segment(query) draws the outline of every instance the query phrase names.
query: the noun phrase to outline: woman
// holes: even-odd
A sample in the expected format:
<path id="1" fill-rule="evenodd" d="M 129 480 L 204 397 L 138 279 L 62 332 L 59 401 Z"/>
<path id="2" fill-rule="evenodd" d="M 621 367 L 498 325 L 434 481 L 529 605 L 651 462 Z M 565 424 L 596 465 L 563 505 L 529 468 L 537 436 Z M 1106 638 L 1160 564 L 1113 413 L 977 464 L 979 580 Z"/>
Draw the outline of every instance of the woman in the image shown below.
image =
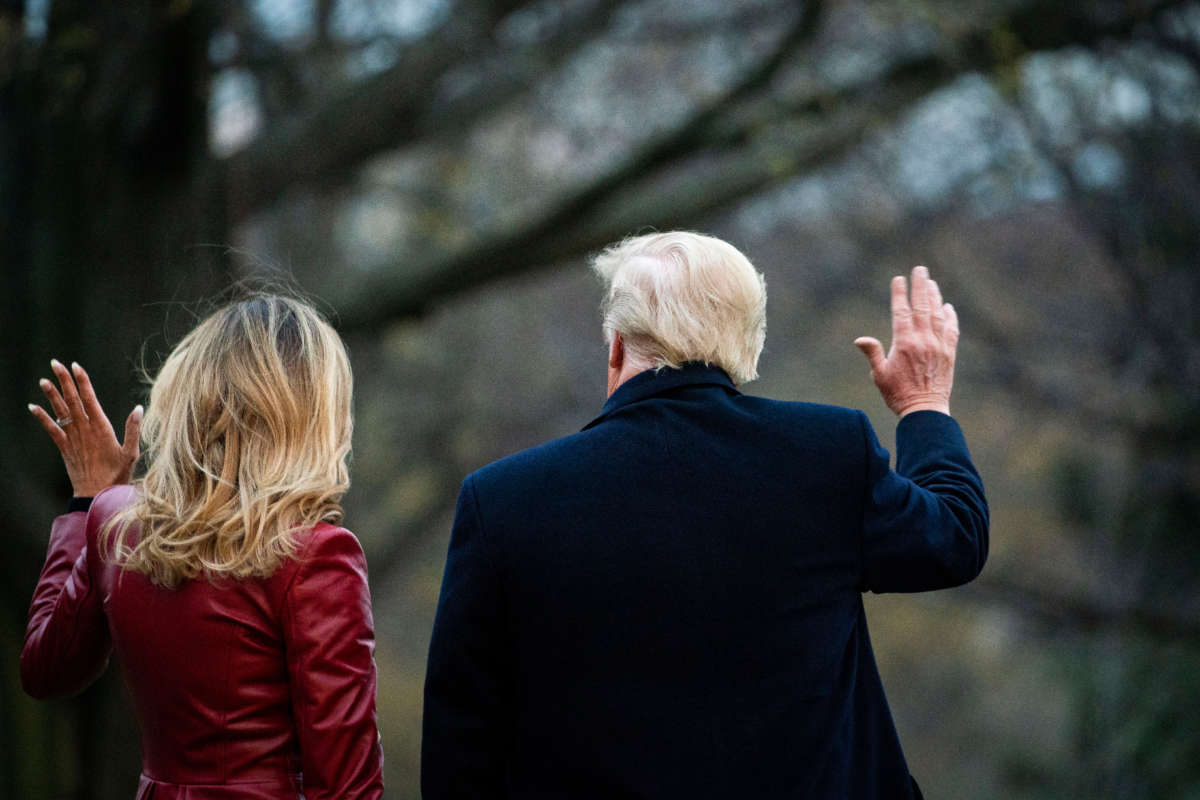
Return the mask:
<path id="1" fill-rule="evenodd" d="M 352 429 L 350 368 L 344 346 L 332 328 L 308 304 L 265 294 L 229 305 L 203 320 L 170 354 L 153 383 L 144 422 L 140 405 L 126 419 L 124 445 L 119 444 L 82 367 L 50 362 L 58 383 L 40 382 L 54 416 L 38 405 L 29 407 L 61 452 L 75 492 L 67 513 L 54 520 L 47 559 L 34 595 L 21 662 L 22 685 L 40 699 L 79 691 L 96 679 L 114 650 L 131 694 L 142 735 L 143 767 L 137 797 L 200 800 L 267 798 L 376 798 L 382 796 L 381 755 L 375 712 L 374 636 L 365 560 L 355 536 L 340 526 Z M 129 486 L 141 428 L 148 453 L 146 475 Z"/>

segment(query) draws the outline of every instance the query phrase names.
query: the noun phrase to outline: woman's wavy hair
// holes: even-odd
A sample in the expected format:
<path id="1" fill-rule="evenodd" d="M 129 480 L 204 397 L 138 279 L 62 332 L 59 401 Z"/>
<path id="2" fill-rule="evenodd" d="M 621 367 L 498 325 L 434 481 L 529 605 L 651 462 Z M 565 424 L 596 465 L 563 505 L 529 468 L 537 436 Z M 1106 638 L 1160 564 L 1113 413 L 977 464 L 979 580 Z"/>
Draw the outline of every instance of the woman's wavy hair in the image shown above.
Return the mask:
<path id="1" fill-rule="evenodd" d="M 345 347 L 339 336 L 314 308 L 298 299 L 270 294 L 259 294 L 221 308 L 203 320 L 171 352 L 154 378 L 141 432 L 148 470 L 137 482 L 140 500 L 113 517 L 100 538 L 100 553 L 109 560 L 146 575 L 153 584 L 173 588 L 202 575 L 211 580 L 268 576 L 297 551 L 293 534 L 324 521 L 338 523 L 342 518 L 341 498 L 349 486 L 348 460 L 352 433 L 352 375 Z M 136 522 L 137 537 L 129 535 Z"/>

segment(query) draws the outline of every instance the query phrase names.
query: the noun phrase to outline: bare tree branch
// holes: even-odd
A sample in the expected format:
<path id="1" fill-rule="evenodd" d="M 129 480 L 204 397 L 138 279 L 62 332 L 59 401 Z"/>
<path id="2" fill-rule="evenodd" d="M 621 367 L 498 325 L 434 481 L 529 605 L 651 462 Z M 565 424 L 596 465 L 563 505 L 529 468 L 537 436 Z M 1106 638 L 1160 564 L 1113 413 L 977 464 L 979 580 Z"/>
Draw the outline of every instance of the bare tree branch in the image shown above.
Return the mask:
<path id="1" fill-rule="evenodd" d="M 483 239 L 463 252 L 378 270 L 379 279 L 363 282 L 360 292 L 339 302 L 348 329 L 372 328 L 398 317 L 420 313 L 434 300 L 491 279 L 549 265 L 582 254 L 641 226 L 677 226 L 786 178 L 837 157 L 859 142 L 870 126 L 885 123 L 914 101 L 967 72 L 995 70 L 1014 56 L 989 44 L 991 28 L 967 32 L 950 50 L 903 60 L 872 85 L 852 87 L 832 96 L 813 97 L 796 105 L 773 104 L 774 117 L 743 113 L 745 105 L 764 102 L 758 93 L 799 43 L 814 34 L 821 8 L 811 3 L 781 44 L 748 78 L 672 132 L 646 146 L 589 185 L 562 199 L 554 208 L 518 231 Z M 1046 0 L 1019 9 L 1005 23 L 1022 47 L 1032 49 L 1094 43 L 1109 36 L 1128 35 L 1146 17 L 1184 1 L 1164 0 L 1146 3 L 1141 11 L 1116 18 L 1092 19 L 1079 9 Z M 825 134 L 799 140 L 795 154 L 779 160 L 757 159 L 754 152 L 724 153 L 711 160 L 709 170 L 682 190 L 677 186 L 665 193 L 645 176 L 665 176 L 717 144 L 730 145 L 758 136 L 774 122 L 786 131 L 786 121 L 807 113 L 806 126 L 827 127 Z"/>
<path id="2" fill-rule="evenodd" d="M 963 596 L 990 604 L 1006 606 L 1020 611 L 1023 617 L 1039 621 L 1054 630 L 1068 629 L 1079 633 L 1106 630 L 1126 630 L 1168 640 L 1182 638 L 1200 640 L 1200 618 L 1181 613 L 1177 610 L 1047 590 L 1044 586 L 1016 581 L 1008 577 L 988 575 L 980 578 L 960 590 Z"/>
<path id="3" fill-rule="evenodd" d="M 1117 433 L 1124 430 L 1132 422 L 1128 417 L 1080 387 L 1068 392 L 1045 381 L 1031 371 L 1028 359 L 1029 345 L 1015 340 L 1009 326 L 994 317 L 992 312 L 993 304 L 972 291 L 972 284 L 968 282 L 945 288 L 951 290 L 960 316 L 970 328 L 972 341 L 986 349 L 986 355 L 981 361 L 986 364 L 986 380 L 995 389 L 1010 395 L 1023 406 L 1033 402 L 1048 410 L 1067 412 L 1097 432 Z M 853 238 L 870 252 L 886 252 L 897 234 L 892 230 L 881 231 L 864 225 L 855 225 L 851 218 Z M 908 214 L 904 220 L 905 236 L 912 241 L 924 241 L 939 220 L 943 218 L 941 213 L 930 211 Z M 948 197 L 943 207 L 953 207 L 961 198 Z"/>
<path id="4" fill-rule="evenodd" d="M 439 80 L 463 60 L 462 54 L 481 50 L 498 17 L 521 3 L 487 4 L 465 8 L 431 36 L 407 49 L 394 67 L 328 99 L 299 118 L 277 125 L 277 129 L 223 163 L 233 219 L 242 219 L 277 199 L 289 186 L 344 177 L 370 156 L 415 140 L 450 125 L 463 125 L 529 84 L 530 76 L 518 57 L 516 70 L 492 75 L 476 90 L 438 109 L 434 93 Z M 1093 7 L 1039 0 L 1021 8 L 1001 22 L 1027 50 L 1094 41 L 1102 37 L 1128 34 L 1134 26 L 1162 9 L 1180 4 L 1183 0 L 1147 0 L 1128 13 L 1111 17 L 1088 16 Z M 992 67 L 999 55 L 989 39 L 996 25 L 990 24 L 961 39 L 951 60 L 961 62 L 957 71 Z M 560 39 L 557 59 L 570 52 L 570 44 L 588 40 L 620 4 L 599 2 Z M 801 19 L 816 19 L 821 2 L 806 3 Z"/>
<path id="5" fill-rule="evenodd" d="M 604 28 L 620 4 L 598 0 L 557 37 L 504 54 L 497 67 L 489 69 L 489 61 L 474 54 L 491 51 L 487 38 L 502 9 L 498 4 L 485 3 L 474 14 L 463 11 L 428 38 L 407 48 L 393 67 L 333 96 L 294 121 L 281 121 L 274 132 L 264 136 L 223 163 L 233 218 L 242 219 L 274 201 L 291 185 L 346 180 L 357 167 L 376 154 L 446 130 L 460 128 L 515 95 Z M 458 66 L 474 65 L 483 78 L 472 88 L 444 102 L 436 96 L 440 81 Z"/>
<path id="6" fill-rule="evenodd" d="M 644 217 L 638 222 L 627 214 L 618 220 L 594 221 L 589 218 L 634 183 L 640 185 L 647 175 L 695 154 L 707 144 L 707 132 L 731 104 L 764 88 L 799 43 L 815 34 L 823 4 L 812 1 L 780 41 L 772 52 L 728 91 L 696 112 L 686 123 L 643 146 L 609 172 L 556 203 L 545 215 L 514 233 L 502 233 L 462 253 L 407 265 L 400 276 L 389 270 L 382 281 L 365 281 L 365 287 L 342 304 L 347 327 L 368 328 L 399 315 L 419 313 L 430 301 L 494 277 L 546 265 L 594 247 L 615 231 L 651 222 Z M 762 187 L 777 172 L 741 154 L 733 154 L 721 163 L 733 170 L 722 175 L 724 187 L 709 186 L 706 180 L 686 197 L 676 194 L 680 214 L 666 213 L 670 219 L 683 219 L 712 207 L 714 198 L 720 203 Z M 646 198 L 630 197 L 641 208 Z"/>
<path id="7" fill-rule="evenodd" d="M 334 0 L 317 0 L 315 7 L 315 18 L 318 44 L 323 47 L 327 46 L 331 41 L 332 16 L 336 5 Z"/>
<path id="8" fill-rule="evenodd" d="M 640 26 L 629 39 L 636 41 L 658 42 L 665 39 L 675 42 L 712 36 L 727 33 L 731 30 L 743 31 L 772 23 L 777 20 L 780 10 L 776 7 L 765 5 L 748 8 L 737 9 L 734 13 L 724 16 L 715 16 L 700 20 L 660 20 Z"/>
<path id="9" fill-rule="evenodd" d="M 1107 354 L 1117 369 L 1135 353 L 1142 362 L 1146 358 L 1131 342 L 1146 342 L 1158 355 L 1158 375 L 1167 384 L 1180 379 L 1187 386 L 1196 356 L 1190 329 L 1179 325 L 1170 303 L 1164 304 L 1157 277 L 1164 267 L 1149 257 L 1156 251 L 1149 225 L 1150 219 L 1163 219 L 1162 205 L 1180 209 L 1195 209 L 1197 177 L 1192 166 L 1195 158 L 1178 158 L 1169 176 L 1153 176 L 1151 185 L 1130 186 L 1131 200 L 1117 204 L 1082 187 L 1065 153 L 1055 146 L 1038 124 L 1025 113 L 1025 126 L 1043 158 L 1053 165 L 1073 209 L 1072 224 L 1102 246 L 1108 257 L 1101 262 L 1122 288 L 1121 326 L 1124 333 Z M 1109 424 L 1136 428 L 1138 423 L 1127 413 L 1109 413 Z M 1154 145 L 1149 141 L 1136 141 L 1136 137 L 1121 148 L 1128 154 L 1142 153 Z M 1003 344 L 1005 336 L 997 325 L 989 332 L 996 344 Z M 1200 215 L 1189 214 L 1184 224 L 1191 229 L 1200 221 Z M 1168 200 L 1158 200 L 1159 210 L 1146 210 L 1160 196 L 1169 196 Z M 1178 293 L 1182 288 L 1174 284 L 1169 290 Z M 1143 173 L 1134 170 L 1130 181 Z M 1182 196 L 1169 197 L 1172 190 Z"/>
<path id="10" fill-rule="evenodd" d="M 1178 35 L 1164 19 L 1159 19 L 1153 29 L 1155 44 L 1182 57 L 1189 65 L 1193 71 L 1200 75 L 1200 45 L 1194 36 L 1188 37 Z"/>

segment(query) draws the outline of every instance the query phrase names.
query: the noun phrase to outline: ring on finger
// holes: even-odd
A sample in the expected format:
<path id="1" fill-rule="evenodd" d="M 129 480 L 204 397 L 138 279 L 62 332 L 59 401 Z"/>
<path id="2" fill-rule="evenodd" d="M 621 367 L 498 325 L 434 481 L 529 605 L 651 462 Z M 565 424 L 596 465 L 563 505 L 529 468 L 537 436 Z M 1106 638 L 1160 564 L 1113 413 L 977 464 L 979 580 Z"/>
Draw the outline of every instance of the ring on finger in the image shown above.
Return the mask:
<path id="1" fill-rule="evenodd" d="M 72 422 L 72 418 L 68 414 L 68 416 L 57 418 L 55 419 L 55 423 L 61 428 L 65 427 Z"/>

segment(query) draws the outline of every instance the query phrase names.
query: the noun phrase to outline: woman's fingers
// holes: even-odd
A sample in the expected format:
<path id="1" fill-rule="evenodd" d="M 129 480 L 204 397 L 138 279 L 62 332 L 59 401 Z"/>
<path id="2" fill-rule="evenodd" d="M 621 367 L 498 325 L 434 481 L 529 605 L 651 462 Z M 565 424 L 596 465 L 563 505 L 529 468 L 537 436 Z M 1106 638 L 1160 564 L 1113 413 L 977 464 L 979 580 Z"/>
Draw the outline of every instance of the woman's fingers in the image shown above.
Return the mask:
<path id="1" fill-rule="evenodd" d="M 65 366 L 56 359 L 51 359 L 51 367 L 59 383 L 62 394 L 73 422 L 82 422 L 89 419 L 83 407 L 73 378 Z"/>
<path id="2" fill-rule="evenodd" d="M 68 446 L 68 441 L 67 436 L 63 429 L 58 426 L 53 418 L 40 406 L 33 404 L 28 404 L 28 410 L 42 426 L 58 448 L 65 456 L 65 451 Z"/>
<path id="3" fill-rule="evenodd" d="M 139 455 L 140 429 L 144 411 L 143 406 L 139 404 L 132 411 L 126 420 L 122 451 L 131 464 L 136 461 Z"/>
<path id="4" fill-rule="evenodd" d="M 70 371 L 55 358 L 50 364 L 59 385 L 43 378 L 39 383 L 50 405 L 50 411 L 32 404 L 28 408 L 57 446 L 62 454 L 75 497 L 91 497 L 108 485 L 128 482 L 139 454 L 139 440 L 143 411 L 140 405 L 126 419 L 124 443 L 118 442 L 112 426 L 99 403 L 88 375 L 80 365 L 72 363 Z"/>
<path id="5" fill-rule="evenodd" d="M 83 367 L 76 362 L 72 362 L 71 368 L 78 385 L 78 391 L 84 409 L 90 419 L 94 419 L 109 424 L 108 419 L 98 401 L 89 377 Z"/>
<path id="6" fill-rule="evenodd" d="M 60 394 L 58 390 L 50 380 L 44 378 L 39 380 L 39 386 L 46 397 L 55 416 L 60 419 L 66 419 L 70 414 L 67 404 Z"/>
<path id="7" fill-rule="evenodd" d="M 139 443 L 140 429 L 143 413 L 143 406 L 137 405 L 127 418 L 125 424 L 124 440 L 121 446 L 121 454 L 123 462 L 122 468 L 115 476 L 113 483 L 130 483 L 132 476 L 132 472 L 139 456 Z"/>

